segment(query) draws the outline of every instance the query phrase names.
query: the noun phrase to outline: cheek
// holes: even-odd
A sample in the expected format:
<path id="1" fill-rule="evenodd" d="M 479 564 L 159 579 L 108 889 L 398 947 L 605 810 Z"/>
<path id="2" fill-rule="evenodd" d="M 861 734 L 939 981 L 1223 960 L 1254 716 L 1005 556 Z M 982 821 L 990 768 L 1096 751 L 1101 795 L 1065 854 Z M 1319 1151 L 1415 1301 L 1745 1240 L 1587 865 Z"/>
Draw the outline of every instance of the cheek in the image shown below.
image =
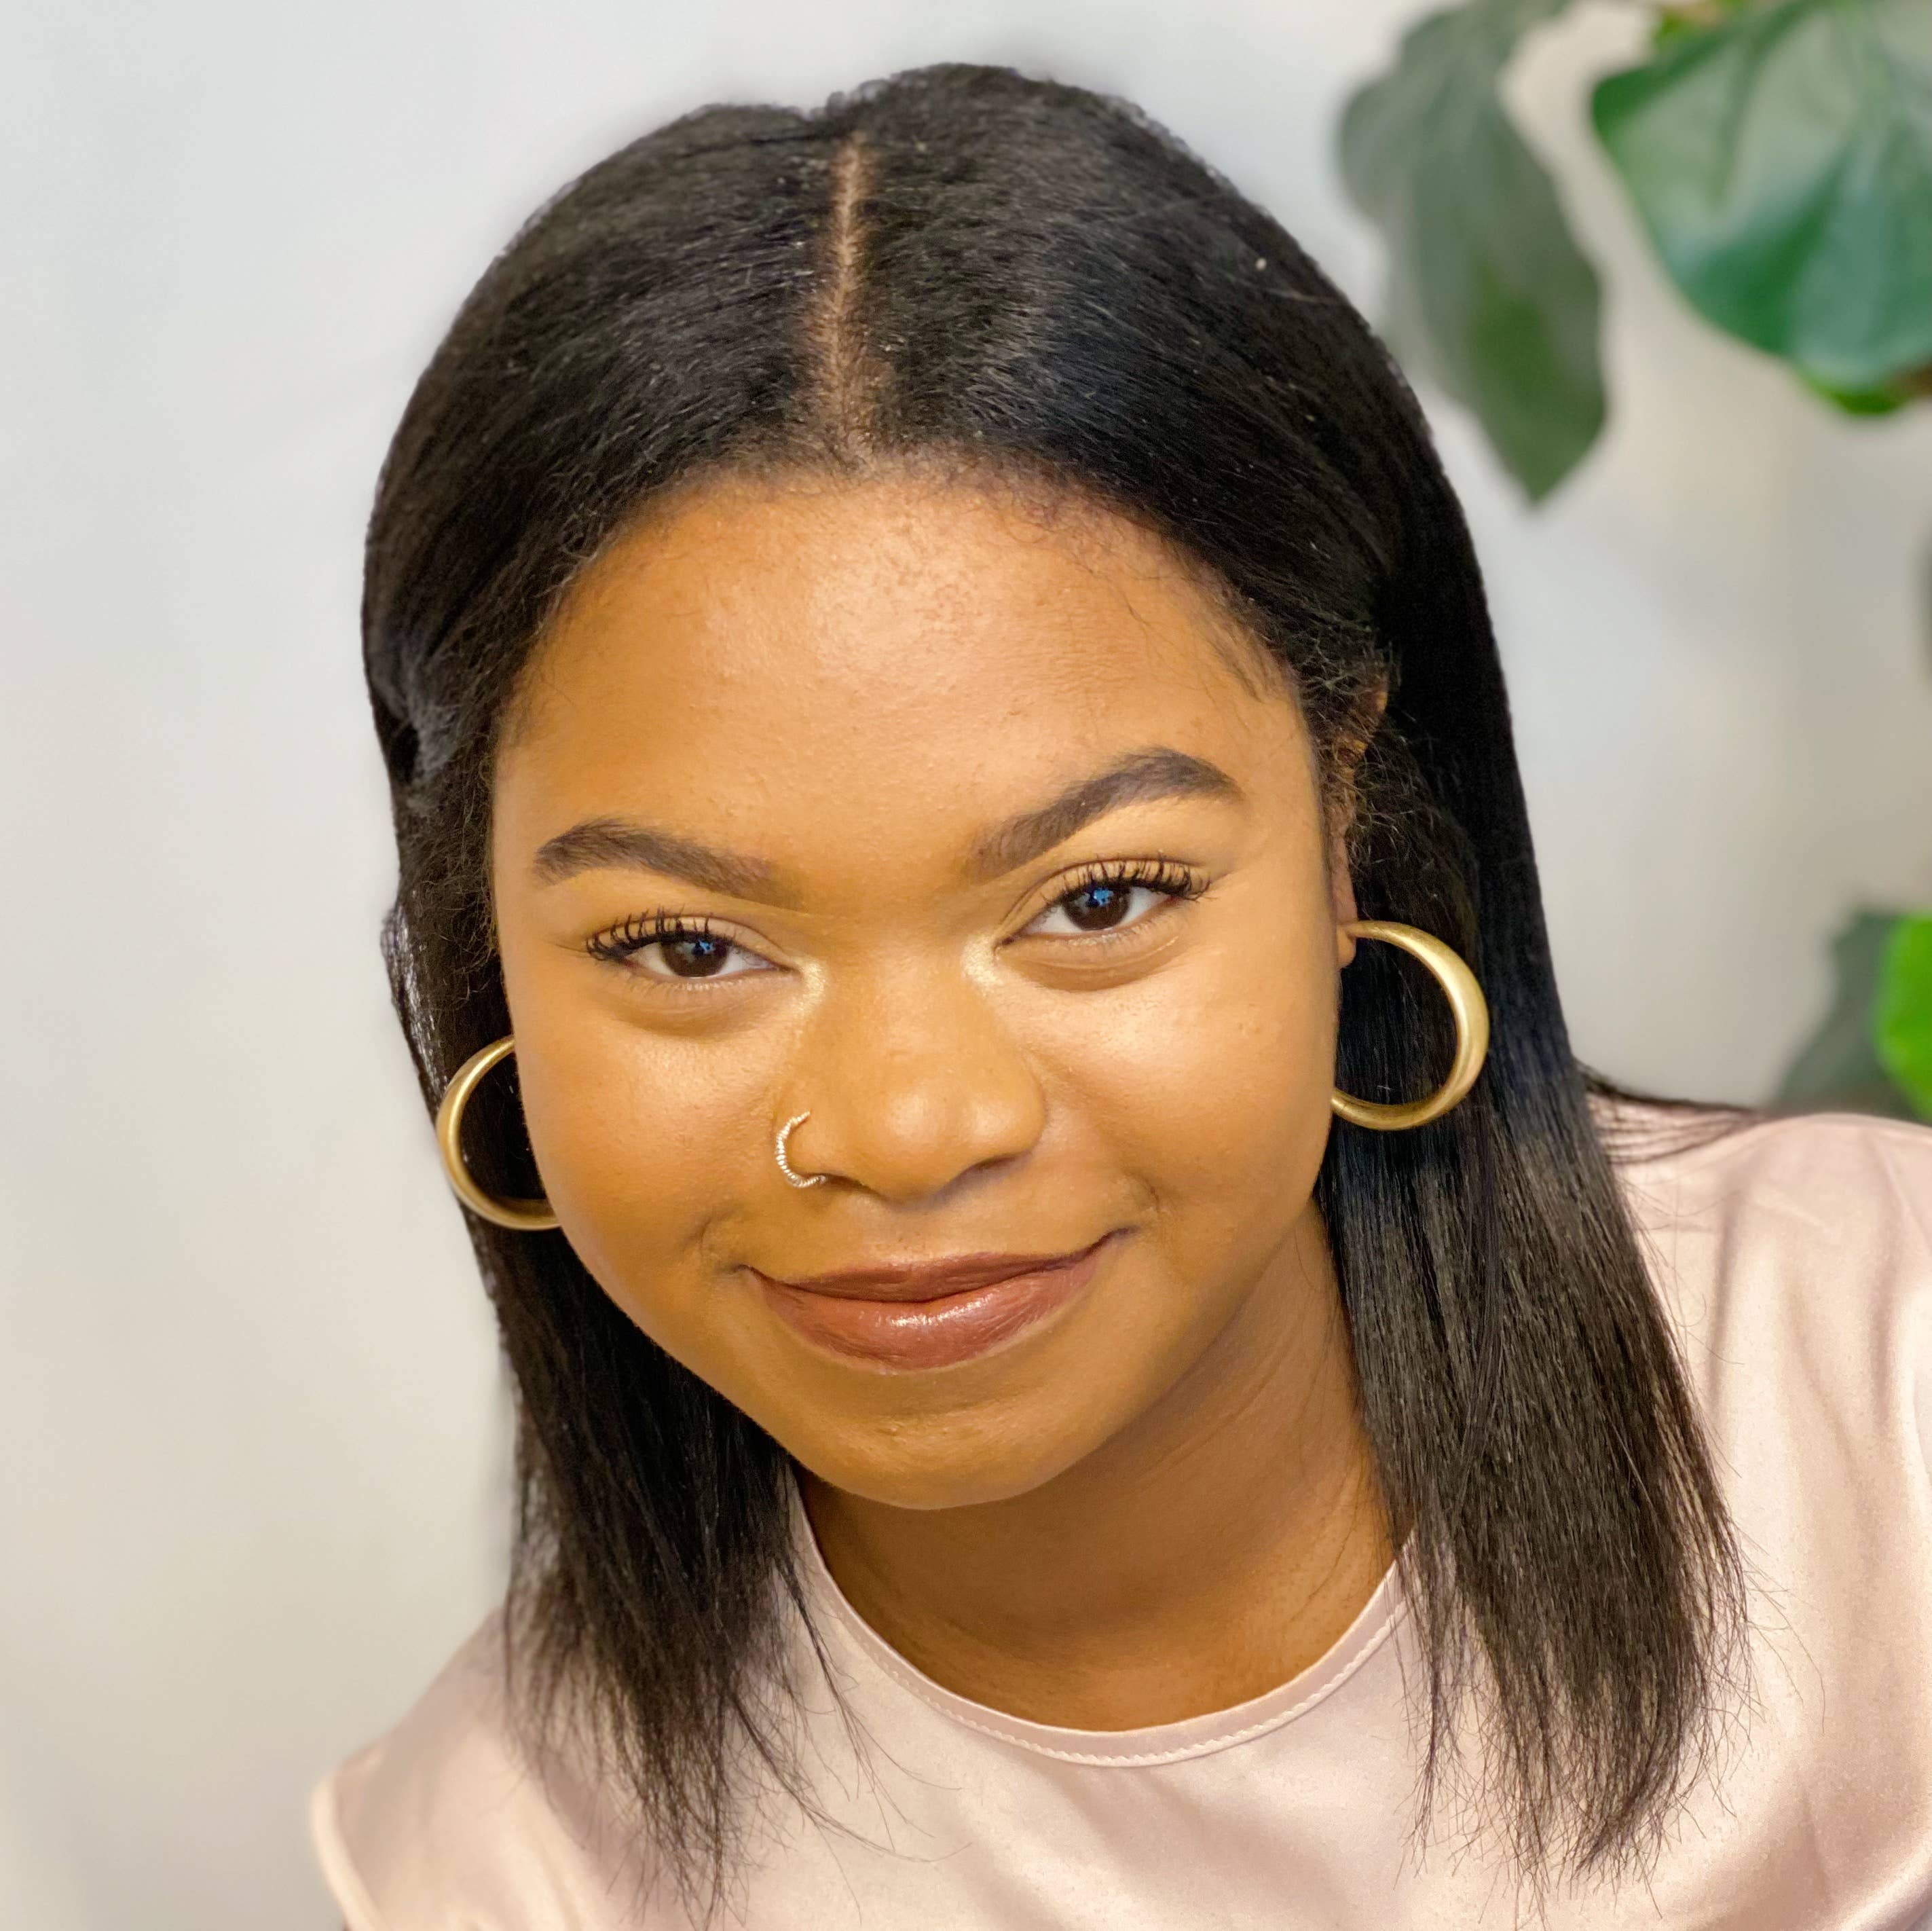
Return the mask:
<path id="1" fill-rule="evenodd" d="M 706 1270 L 713 1238 L 763 1176 L 752 1170 L 769 1137 L 764 1119 L 776 1074 L 763 1035 L 755 1028 L 727 1046 L 646 1031 L 596 1002 L 518 996 L 512 990 L 526 1117 L 548 1196 L 572 1246 L 595 1278 L 641 1328 L 670 1352 L 688 1360 L 698 1344 L 694 1332 L 716 1296 Z"/>
<path id="2" fill-rule="evenodd" d="M 1060 1078 L 1077 1095 L 1072 1104 L 1105 1139 L 1109 1158 L 1137 1179 L 1165 1215 L 1244 1221 L 1264 1242 L 1300 1212 L 1327 1141 L 1334 1061 L 1336 988 L 1332 936 L 1326 926 L 1314 921 L 1247 943 L 1202 947 L 1172 970 L 1064 1012 L 1052 1052 Z"/>

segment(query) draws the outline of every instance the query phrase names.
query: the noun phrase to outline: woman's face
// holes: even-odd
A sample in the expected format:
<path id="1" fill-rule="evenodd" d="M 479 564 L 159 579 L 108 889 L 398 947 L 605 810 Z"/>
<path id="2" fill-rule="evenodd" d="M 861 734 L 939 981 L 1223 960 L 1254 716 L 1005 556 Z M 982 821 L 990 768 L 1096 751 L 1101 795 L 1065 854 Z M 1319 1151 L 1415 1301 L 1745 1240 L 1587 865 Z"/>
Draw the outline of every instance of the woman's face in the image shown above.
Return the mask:
<path id="1" fill-rule="evenodd" d="M 1108 515 L 1069 505 L 1044 516 L 991 489 L 895 475 L 871 481 L 729 481 L 662 509 L 587 571 L 535 658 L 495 772 L 492 877 L 524 1106 L 547 1194 L 584 1264 L 639 1327 L 835 1488 L 913 1509 L 1000 1500 L 1042 1484 L 1123 1434 L 1208 1358 L 1258 1296 L 1333 1294 L 1321 1272 L 1282 1263 L 1318 1227 L 1310 1198 L 1329 1128 L 1337 985 L 1353 901 L 1325 844 L 1312 750 L 1293 699 L 1154 539 Z M 787 1152 L 811 1188 L 790 1185 L 773 1154 L 778 1130 L 801 1113 Z M 973 1272 L 921 1278 L 919 1269 L 964 1258 Z"/>

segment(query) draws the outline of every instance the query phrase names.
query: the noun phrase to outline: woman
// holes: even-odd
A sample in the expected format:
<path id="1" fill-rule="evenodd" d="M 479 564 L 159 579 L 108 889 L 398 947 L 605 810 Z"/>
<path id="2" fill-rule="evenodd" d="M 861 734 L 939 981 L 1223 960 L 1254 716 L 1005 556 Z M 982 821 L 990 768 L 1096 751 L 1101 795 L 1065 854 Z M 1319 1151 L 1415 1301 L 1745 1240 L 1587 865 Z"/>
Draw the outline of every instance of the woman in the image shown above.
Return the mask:
<path id="1" fill-rule="evenodd" d="M 394 801 L 401 887 L 386 938 L 395 996 L 498 1314 L 519 1402 L 520 1536 L 507 1602 L 402 1723 L 318 1793 L 317 1844 L 353 1926 L 1473 1925 L 1905 1926 L 1932 1908 L 1932 1492 L 1912 1404 L 1932 1313 L 1932 1134 L 1847 1119 L 1766 1122 L 1642 1105 L 1585 1079 L 1570 1053 L 1552 975 L 1496 654 L 1466 531 L 1413 401 L 1363 322 L 1272 220 L 1121 104 L 985 68 L 909 74 L 809 113 L 712 108 L 626 148 L 544 208 L 488 270 L 419 384 L 385 468 L 369 541 L 366 661 Z"/>

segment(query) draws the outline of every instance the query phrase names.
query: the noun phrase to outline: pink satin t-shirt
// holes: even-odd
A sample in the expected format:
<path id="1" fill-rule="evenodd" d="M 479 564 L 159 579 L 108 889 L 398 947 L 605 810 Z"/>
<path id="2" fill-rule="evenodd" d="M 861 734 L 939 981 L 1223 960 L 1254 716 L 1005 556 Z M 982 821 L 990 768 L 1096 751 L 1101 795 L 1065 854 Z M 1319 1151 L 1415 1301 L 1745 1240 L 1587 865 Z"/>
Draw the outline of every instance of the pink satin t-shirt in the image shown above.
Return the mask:
<path id="1" fill-rule="evenodd" d="M 1643 1878 L 1616 1889 L 1557 1890 L 1546 1901 L 1551 1931 L 1658 1925 L 1697 1931 L 1918 1931 L 1932 1920 L 1932 1130 L 1845 1115 L 1754 1123 L 1713 1143 L 1619 1164 L 1751 1571 L 1755 1702 Z M 1234 1926 L 1454 1931 L 1516 1922 L 1520 1902 L 1492 1838 L 1467 1839 L 1447 1815 L 1420 1848 L 1411 1839 L 1417 1758 L 1402 1683 L 1418 1659 L 1393 1570 L 1330 1653 L 1286 1684 L 1234 1709 L 1132 1732 L 1073 1731 L 1020 1720 L 946 1691 L 891 1650 L 841 1596 L 795 1507 L 812 1608 L 850 1709 L 872 1742 L 862 1769 L 825 1694 L 808 1697 L 799 1719 L 815 1800 L 844 1830 L 826 1830 L 788 1804 L 769 1803 L 722 1924 L 764 1931 L 1232 1931 Z M 351 1931 L 662 1931 L 688 1923 L 663 1886 L 646 1896 L 649 1857 L 594 1774 L 556 1766 L 541 1780 L 518 1760 L 502 1710 L 492 1624 L 484 1626 L 395 1730 L 338 1770 L 316 1793 L 311 1827 L 323 1869 Z"/>

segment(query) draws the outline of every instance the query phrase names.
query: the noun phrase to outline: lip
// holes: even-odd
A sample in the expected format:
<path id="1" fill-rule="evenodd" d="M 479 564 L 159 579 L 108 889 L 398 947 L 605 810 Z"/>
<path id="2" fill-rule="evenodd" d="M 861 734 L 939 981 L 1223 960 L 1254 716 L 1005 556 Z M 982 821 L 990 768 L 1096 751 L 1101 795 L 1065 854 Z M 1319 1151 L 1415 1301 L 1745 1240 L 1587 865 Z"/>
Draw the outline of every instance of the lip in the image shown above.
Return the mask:
<path id="1" fill-rule="evenodd" d="M 872 1269 L 846 1270 L 777 1281 L 777 1284 L 820 1296 L 889 1302 L 928 1302 L 998 1282 L 1073 1264 L 1092 1248 L 1047 1253 L 980 1253 L 922 1263 L 911 1262 Z"/>
<path id="2" fill-rule="evenodd" d="M 875 1367 L 904 1370 L 942 1367 L 985 1355 L 1010 1344 L 1082 1296 L 1117 1236 L 1112 1232 L 1083 1249 L 1060 1255 L 968 1255 L 940 1263 L 819 1275 L 803 1281 L 782 1281 L 751 1269 L 768 1306 L 806 1341 L 822 1349 Z"/>

